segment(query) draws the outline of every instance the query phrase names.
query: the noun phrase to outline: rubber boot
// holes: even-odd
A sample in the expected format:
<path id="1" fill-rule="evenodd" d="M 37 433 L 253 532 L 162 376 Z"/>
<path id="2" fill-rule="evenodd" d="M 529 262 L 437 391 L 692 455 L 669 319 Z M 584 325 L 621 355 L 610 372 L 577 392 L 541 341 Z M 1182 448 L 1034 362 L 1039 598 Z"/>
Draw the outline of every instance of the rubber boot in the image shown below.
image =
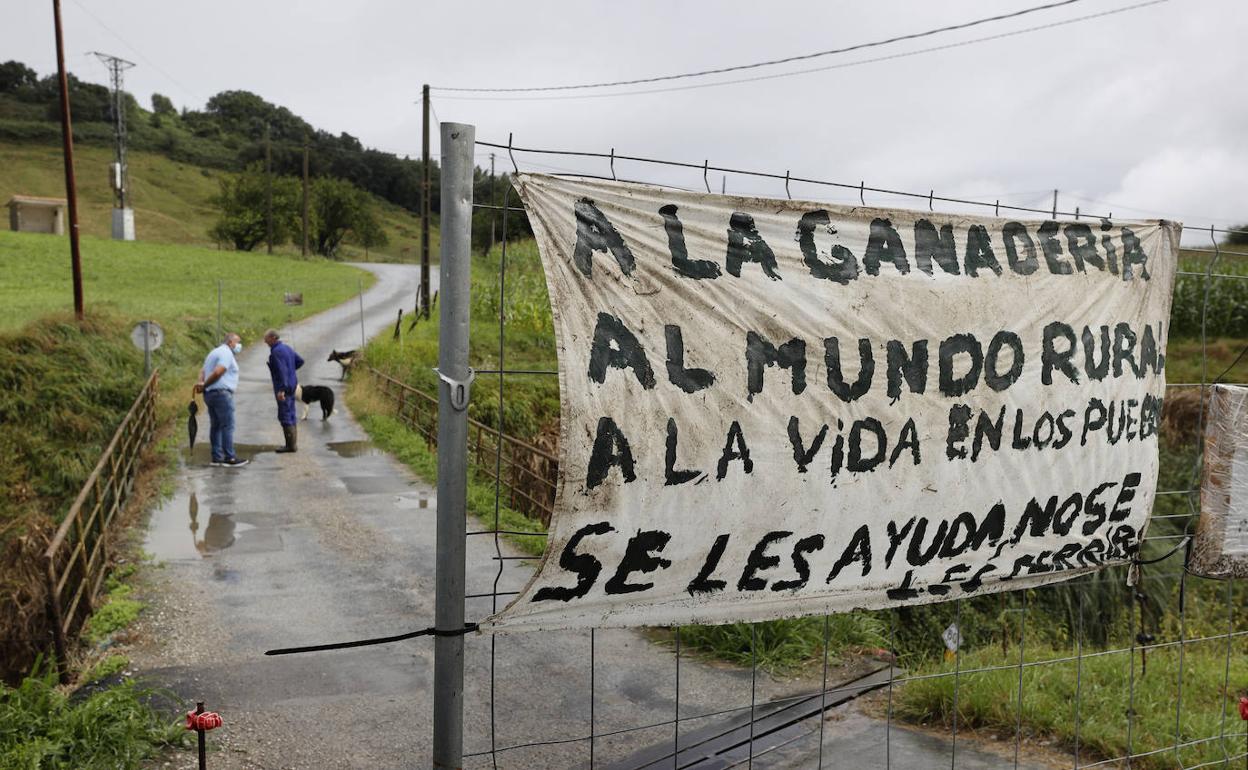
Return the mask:
<path id="1" fill-rule="evenodd" d="M 296 442 L 297 444 L 297 428 L 293 425 L 283 425 L 282 428 L 285 441 L 285 446 L 277 449 L 275 453 L 293 453 L 297 451 Z"/>

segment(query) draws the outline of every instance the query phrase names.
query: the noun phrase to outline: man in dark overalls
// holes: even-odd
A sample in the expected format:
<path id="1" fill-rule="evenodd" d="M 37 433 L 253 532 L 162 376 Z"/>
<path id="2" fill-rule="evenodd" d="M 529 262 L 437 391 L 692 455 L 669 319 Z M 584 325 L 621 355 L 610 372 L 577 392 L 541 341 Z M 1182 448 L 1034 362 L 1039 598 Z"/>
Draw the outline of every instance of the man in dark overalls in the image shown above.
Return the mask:
<path id="1" fill-rule="evenodd" d="M 303 365 L 304 361 L 290 346 L 282 342 L 277 331 L 270 328 L 265 334 L 264 339 L 272 351 L 267 362 L 277 402 L 278 419 L 281 424 L 286 446 L 275 450 L 279 453 L 296 452 L 297 440 L 296 413 L 296 390 L 298 386 L 296 371 Z"/>

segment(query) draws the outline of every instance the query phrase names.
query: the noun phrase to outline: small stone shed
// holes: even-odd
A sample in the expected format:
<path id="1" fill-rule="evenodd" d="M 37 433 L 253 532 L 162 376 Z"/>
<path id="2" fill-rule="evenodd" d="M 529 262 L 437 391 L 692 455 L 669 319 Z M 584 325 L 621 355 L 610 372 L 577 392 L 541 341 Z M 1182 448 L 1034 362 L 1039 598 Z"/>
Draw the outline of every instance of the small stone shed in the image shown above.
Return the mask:
<path id="1" fill-rule="evenodd" d="M 66 199 L 31 196 L 14 195 L 8 202 L 10 230 L 20 232 L 33 232 L 65 235 L 67 203 Z"/>

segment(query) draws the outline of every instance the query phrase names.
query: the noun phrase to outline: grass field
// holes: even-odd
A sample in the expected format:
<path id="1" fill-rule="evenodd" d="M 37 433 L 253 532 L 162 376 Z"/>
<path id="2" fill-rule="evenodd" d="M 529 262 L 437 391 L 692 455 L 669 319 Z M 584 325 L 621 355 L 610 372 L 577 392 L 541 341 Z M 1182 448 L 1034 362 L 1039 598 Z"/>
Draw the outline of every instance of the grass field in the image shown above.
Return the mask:
<path id="1" fill-rule="evenodd" d="M 128 157 L 137 237 L 141 242 L 188 244 L 215 246 L 208 234 L 218 214 L 209 200 L 219 192 L 220 180 L 227 172 L 174 161 L 160 154 L 133 151 Z M 0 204 L 7 202 L 13 194 L 65 197 L 64 171 L 60 146 L 0 142 Z M 107 168 L 113 157 L 111 149 L 83 144 L 75 148 L 75 165 L 79 199 L 80 233 L 108 239 L 113 199 L 108 183 Z M 377 261 L 419 261 L 420 218 L 386 201 L 374 198 L 374 205 L 390 241 L 387 246 L 369 253 L 368 258 Z M 348 244 L 343 250 L 344 260 L 364 259 L 364 251 Z M 436 225 L 431 236 L 431 253 L 436 261 L 439 245 Z M 298 244 L 287 244 L 279 248 L 282 253 L 297 254 Z"/>
<path id="2" fill-rule="evenodd" d="M 227 280 L 231 295 L 229 306 L 261 307 L 271 301 L 274 312 L 238 321 L 244 328 L 259 329 L 266 323 L 284 320 L 287 310 L 281 303 L 283 286 L 323 287 L 324 291 L 304 291 L 306 303 L 298 314 L 307 315 L 332 306 L 355 293 L 360 276 L 371 280 L 371 274 L 346 265 L 322 259 L 293 259 L 282 256 L 218 250 L 193 246 L 140 242 L 126 243 L 84 236 L 81 247 L 85 304 L 89 307 L 108 309 L 137 320 L 145 317 L 195 328 L 210 321 L 215 334 L 217 280 Z M 50 312 L 72 310 L 72 284 L 68 238 L 45 235 L 0 232 L 0 331 L 13 330 Z"/>

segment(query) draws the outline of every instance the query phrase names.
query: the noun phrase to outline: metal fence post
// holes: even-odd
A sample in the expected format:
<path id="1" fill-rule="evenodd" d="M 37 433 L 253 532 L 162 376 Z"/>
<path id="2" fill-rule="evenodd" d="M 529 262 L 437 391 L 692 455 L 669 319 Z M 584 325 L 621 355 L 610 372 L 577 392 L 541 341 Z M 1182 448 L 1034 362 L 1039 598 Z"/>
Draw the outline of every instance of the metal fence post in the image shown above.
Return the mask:
<path id="1" fill-rule="evenodd" d="M 467 407 L 471 372 L 468 366 L 470 287 L 470 257 L 475 127 L 467 124 L 441 123 L 441 297 L 439 340 L 439 371 L 437 529 L 435 627 L 441 632 L 435 639 L 433 767 L 461 768 L 463 749 L 463 696 L 465 561 L 467 461 Z"/>

